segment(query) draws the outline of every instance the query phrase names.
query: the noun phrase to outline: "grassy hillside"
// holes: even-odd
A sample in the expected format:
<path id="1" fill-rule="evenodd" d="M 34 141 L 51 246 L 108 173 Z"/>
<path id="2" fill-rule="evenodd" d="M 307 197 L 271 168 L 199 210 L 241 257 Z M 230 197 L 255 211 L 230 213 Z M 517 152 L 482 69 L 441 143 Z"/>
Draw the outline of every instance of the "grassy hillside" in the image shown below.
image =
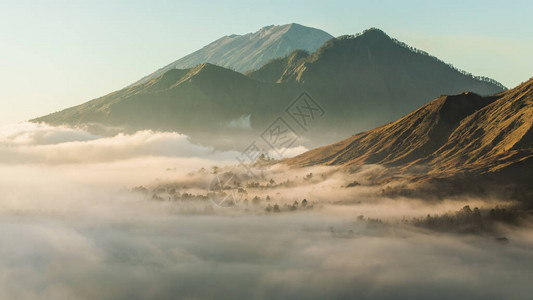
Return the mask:
<path id="1" fill-rule="evenodd" d="M 486 186 L 504 186 L 510 184 L 513 191 L 518 187 L 522 190 L 530 191 L 533 178 L 533 78 L 515 88 L 489 97 L 484 97 L 471 93 L 440 97 L 410 114 L 394 122 L 354 136 L 329 146 L 321 147 L 285 161 L 286 164 L 297 166 L 310 166 L 319 164 L 351 167 L 366 164 L 377 164 L 389 167 L 380 175 L 382 180 L 399 175 L 410 177 L 413 181 L 426 182 L 445 182 L 454 189 L 474 190 L 472 185 L 481 182 Z"/>

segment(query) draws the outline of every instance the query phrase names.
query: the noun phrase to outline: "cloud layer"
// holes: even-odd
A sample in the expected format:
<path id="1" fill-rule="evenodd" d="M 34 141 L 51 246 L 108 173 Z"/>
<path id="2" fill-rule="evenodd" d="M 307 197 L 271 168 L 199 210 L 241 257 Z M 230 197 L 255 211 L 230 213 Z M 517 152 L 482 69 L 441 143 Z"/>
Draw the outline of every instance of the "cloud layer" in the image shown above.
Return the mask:
<path id="1" fill-rule="evenodd" d="M 218 165 L 221 171 L 244 172 L 235 162 L 236 152 L 220 152 L 190 143 L 186 136 L 176 133 L 139 132 L 135 134 L 99 137 L 80 130 L 31 124 L 0 128 L 0 299 L 337 299 L 503 299 L 529 299 L 531 294 L 530 279 L 533 275 L 533 230 L 501 227 L 500 232 L 511 240 L 506 244 L 497 243 L 492 236 L 470 236 L 428 232 L 394 222 L 403 216 L 417 216 L 456 209 L 467 203 L 479 206 L 493 204 L 484 199 L 467 199 L 429 203 L 423 200 L 376 198 L 375 193 L 379 187 L 363 186 L 348 189 L 342 187 L 354 180 L 364 183 L 366 177 L 380 166 L 366 166 L 349 178 L 331 168 L 289 169 L 278 165 L 266 168 L 260 182 L 291 183 L 268 188 L 249 189 L 247 197 L 271 195 L 273 202 L 288 203 L 306 198 L 316 206 L 313 210 L 267 214 L 262 206 L 240 206 L 233 208 L 218 208 L 208 201 L 193 203 L 152 199 L 152 194 L 132 193 L 132 187 L 141 185 L 155 187 L 171 183 L 183 192 L 206 193 L 211 174 L 207 174 L 211 166 Z M 360 214 L 392 221 L 387 224 L 375 224 L 357 221 Z M 183 209 L 195 204 L 201 212 Z M 202 214 L 204 207 L 212 208 Z"/>
<path id="2" fill-rule="evenodd" d="M 276 217 L 260 216 L 225 217 L 215 216 L 141 218 L 134 220 L 98 222 L 86 220 L 40 221 L 20 219 L 2 221 L 0 252 L 0 296 L 4 299 L 229 299 L 376 299 L 529 299 L 531 292 L 530 279 L 533 274 L 533 236 L 529 233 L 514 233 L 511 238 L 514 242 L 508 245 L 501 245 L 490 239 L 475 237 L 436 236 L 426 233 L 407 230 L 375 227 L 329 218 L 305 215 L 281 215 Z M 340 232 L 353 230 L 354 238 L 338 238 L 331 235 L 330 228 Z"/>
<path id="3" fill-rule="evenodd" d="M 68 163 L 88 163 L 124 160 L 131 158 L 152 156 L 173 157 L 187 157 L 208 158 L 214 160 L 222 160 L 234 157 L 235 153 L 227 152 L 223 153 L 217 152 L 210 148 L 192 144 L 185 135 L 173 132 L 163 132 L 141 131 L 131 135 L 119 134 L 113 137 L 101 137 L 92 135 L 82 130 L 77 130 L 64 127 L 53 127 L 41 124 L 22 123 L 14 126 L 5 126 L 0 129 L 0 163 L 6 164 L 29 163 L 63 164 Z"/>

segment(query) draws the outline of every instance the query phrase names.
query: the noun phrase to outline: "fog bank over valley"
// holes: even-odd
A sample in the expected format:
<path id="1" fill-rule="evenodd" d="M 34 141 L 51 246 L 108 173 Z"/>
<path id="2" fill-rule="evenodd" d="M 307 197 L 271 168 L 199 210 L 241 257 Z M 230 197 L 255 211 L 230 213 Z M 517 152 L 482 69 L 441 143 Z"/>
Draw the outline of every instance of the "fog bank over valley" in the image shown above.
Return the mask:
<path id="1" fill-rule="evenodd" d="M 235 151 L 222 152 L 193 144 L 183 134 L 141 131 L 134 134 L 102 137 L 79 130 L 24 123 L 0 128 L 0 299 L 80 299 L 183 298 L 295 298 L 318 299 L 326 297 L 345 298 L 393 298 L 399 293 L 417 298 L 526 299 L 532 294 L 529 281 L 533 273 L 533 235 L 527 215 L 513 215 L 513 202 L 495 198 L 459 197 L 439 200 L 388 196 L 382 192 L 388 187 L 371 181 L 372 174 L 383 171 L 383 166 L 366 165 L 351 171 L 330 167 L 292 168 L 268 159 L 247 169 L 237 163 Z M 389 185 L 405 184 L 399 181 Z"/>

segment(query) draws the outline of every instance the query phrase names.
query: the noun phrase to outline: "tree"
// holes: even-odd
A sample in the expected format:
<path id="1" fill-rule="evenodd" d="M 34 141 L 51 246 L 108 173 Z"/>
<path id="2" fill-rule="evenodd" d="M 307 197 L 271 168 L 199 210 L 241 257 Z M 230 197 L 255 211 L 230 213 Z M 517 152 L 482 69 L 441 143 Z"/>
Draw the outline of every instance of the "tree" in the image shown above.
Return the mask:
<path id="1" fill-rule="evenodd" d="M 212 170 L 212 174 L 216 174 L 214 175 L 218 174 L 219 170 L 219 167 L 215 165 L 216 166 L 212 166 L 211 168 Z"/>
<path id="2" fill-rule="evenodd" d="M 293 211 L 297 210 L 298 206 L 298 202 L 296 201 L 288 208 L 292 211 Z"/>
<path id="3" fill-rule="evenodd" d="M 305 199 L 304 198 L 301 204 L 302 207 L 305 208 L 307 207 L 308 201 Z"/>

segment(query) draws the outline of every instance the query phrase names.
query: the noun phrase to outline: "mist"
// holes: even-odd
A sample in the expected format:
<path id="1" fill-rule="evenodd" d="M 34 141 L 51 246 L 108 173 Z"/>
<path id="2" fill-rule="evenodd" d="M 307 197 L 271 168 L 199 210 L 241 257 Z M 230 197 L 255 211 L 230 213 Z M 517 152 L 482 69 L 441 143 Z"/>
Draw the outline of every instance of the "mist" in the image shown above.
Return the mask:
<path id="1" fill-rule="evenodd" d="M 487 209 L 494 207 L 502 199 L 462 197 L 437 201 L 380 196 L 379 191 L 385 187 L 366 182 L 372 173 L 384 167 L 370 165 L 350 174 L 330 166 L 295 169 L 273 162 L 251 168 L 257 178 L 235 160 L 239 153 L 235 151 L 222 152 L 191 143 L 187 136 L 177 133 L 144 131 L 107 137 L 93 135 L 83 130 L 24 123 L 0 128 L 0 299 L 287 299 L 365 299 L 369 298 L 442 299 L 529 299 L 533 289 L 529 281 L 533 273 L 533 231 L 528 224 L 519 227 L 499 224 L 495 233 L 467 234 L 433 231 L 401 222 L 406 219 L 456 211 L 466 205 Z M 243 192 L 234 195 L 231 206 L 222 205 L 209 195 L 219 192 L 212 189 L 213 179 L 225 174 L 240 179 Z M 281 207 L 280 212 L 267 211 L 267 206 L 276 204 Z M 295 148 L 284 152 L 291 155 L 305 149 Z M 509 241 L 504 244 L 494 238 L 503 236 Z M 361 185 L 348 187 L 355 180 Z M 296 200 L 298 209 L 290 209 Z"/>

